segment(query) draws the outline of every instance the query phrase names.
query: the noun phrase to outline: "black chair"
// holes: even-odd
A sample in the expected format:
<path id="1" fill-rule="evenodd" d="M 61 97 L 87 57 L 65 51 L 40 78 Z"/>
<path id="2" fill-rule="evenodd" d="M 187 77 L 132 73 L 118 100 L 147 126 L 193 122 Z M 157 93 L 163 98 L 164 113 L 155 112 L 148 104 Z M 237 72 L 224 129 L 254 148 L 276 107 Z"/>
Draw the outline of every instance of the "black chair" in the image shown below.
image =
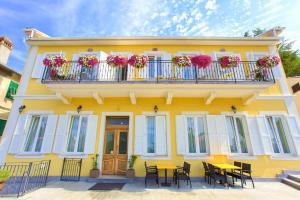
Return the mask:
<path id="1" fill-rule="evenodd" d="M 228 172 L 227 175 L 232 177 L 233 185 L 234 183 L 234 178 L 236 179 L 240 179 L 241 181 L 241 185 L 243 189 L 244 184 L 246 184 L 246 180 L 251 180 L 252 182 L 253 188 L 255 188 L 253 179 L 251 174 L 252 172 L 251 168 L 251 164 L 243 163 L 242 163 L 241 167 L 242 169 L 238 171 L 236 171 Z"/>
<path id="2" fill-rule="evenodd" d="M 146 174 L 145 177 L 145 187 L 147 187 L 147 181 L 150 180 L 155 180 L 158 186 L 159 186 L 159 179 L 158 170 L 156 166 L 147 166 L 147 163 L 146 162 L 144 163 L 145 167 Z"/>
<path id="3" fill-rule="evenodd" d="M 214 187 L 215 187 L 217 181 L 219 181 L 221 183 L 225 183 L 225 179 L 224 175 L 221 174 L 217 172 L 214 166 L 208 163 L 209 175 L 209 184 L 212 184 L 211 180 L 212 181 L 213 179 Z"/>
<path id="4" fill-rule="evenodd" d="M 202 162 L 204 169 L 204 175 L 205 181 L 208 181 L 209 183 L 210 176 L 209 178 L 210 172 L 209 174 L 209 169 L 206 162 Z"/>
<path id="5" fill-rule="evenodd" d="M 179 189 L 180 185 L 180 180 L 187 181 L 187 185 L 190 184 L 190 188 L 192 188 L 192 184 L 191 182 L 190 175 L 191 165 L 189 163 L 185 162 L 184 163 L 183 167 L 178 167 L 175 172 L 175 182 L 176 182 Z"/>

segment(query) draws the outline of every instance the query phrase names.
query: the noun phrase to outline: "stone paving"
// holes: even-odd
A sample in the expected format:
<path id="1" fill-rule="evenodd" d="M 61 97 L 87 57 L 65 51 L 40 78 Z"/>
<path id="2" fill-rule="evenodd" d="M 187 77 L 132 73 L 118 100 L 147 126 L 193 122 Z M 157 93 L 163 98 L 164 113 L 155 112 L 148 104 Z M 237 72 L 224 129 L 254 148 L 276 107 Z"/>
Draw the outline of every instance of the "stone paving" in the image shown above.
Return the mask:
<path id="1" fill-rule="evenodd" d="M 215 188 L 204 183 L 194 182 L 192 190 L 188 186 L 182 185 L 182 188 L 178 189 L 174 186 L 169 188 L 161 187 L 159 188 L 155 185 L 151 185 L 146 188 L 144 187 L 143 183 L 129 183 L 124 186 L 122 190 L 118 191 L 89 191 L 88 189 L 96 183 L 80 182 L 53 182 L 48 184 L 48 186 L 29 193 L 19 198 L 20 199 L 29 200 L 33 199 L 52 200 L 87 200 L 91 199 L 112 200 L 169 200 L 178 200 L 180 199 L 187 200 L 244 200 L 249 199 L 254 200 L 258 199 L 269 200 L 300 200 L 300 191 L 278 182 L 256 182 L 256 188 L 252 190 L 252 186 L 250 183 L 243 189 L 239 187 L 231 188 L 227 189 L 219 185 Z M 14 198 L 0 198 L 3 199 L 16 199 Z"/>

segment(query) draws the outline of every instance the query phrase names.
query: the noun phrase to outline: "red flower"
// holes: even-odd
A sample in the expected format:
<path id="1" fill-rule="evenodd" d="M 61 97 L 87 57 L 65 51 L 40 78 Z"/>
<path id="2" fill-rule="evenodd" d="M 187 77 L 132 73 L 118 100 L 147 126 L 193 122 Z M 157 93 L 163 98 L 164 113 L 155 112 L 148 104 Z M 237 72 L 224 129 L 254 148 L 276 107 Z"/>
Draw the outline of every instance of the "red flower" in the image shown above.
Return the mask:
<path id="1" fill-rule="evenodd" d="M 212 57 L 208 55 L 194 55 L 196 56 L 192 56 L 191 59 L 192 64 L 198 67 L 199 68 L 207 68 L 212 62 Z"/>

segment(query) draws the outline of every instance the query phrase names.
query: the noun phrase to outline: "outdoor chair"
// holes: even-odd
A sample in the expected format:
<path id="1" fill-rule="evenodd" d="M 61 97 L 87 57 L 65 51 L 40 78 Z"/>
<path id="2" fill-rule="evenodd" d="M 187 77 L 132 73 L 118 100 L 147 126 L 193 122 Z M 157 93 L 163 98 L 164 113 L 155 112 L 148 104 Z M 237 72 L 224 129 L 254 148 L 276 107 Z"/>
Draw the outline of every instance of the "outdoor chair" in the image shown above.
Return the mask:
<path id="1" fill-rule="evenodd" d="M 214 166 L 208 163 L 209 175 L 209 184 L 212 184 L 211 180 L 212 182 L 213 180 L 214 186 L 215 188 L 216 182 L 220 181 L 218 182 L 222 183 L 225 183 L 225 179 L 224 175 L 221 174 L 217 172 Z"/>
<path id="2" fill-rule="evenodd" d="M 210 178 L 209 175 L 210 175 L 208 166 L 206 162 L 202 162 L 204 169 L 204 177 L 205 181 L 208 181 L 208 183 Z"/>
<path id="3" fill-rule="evenodd" d="M 187 185 L 190 184 L 190 188 L 192 188 L 192 185 L 190 177 L 190 173 L 191 165 L 189 163 L 185 162 L 184 163 L 183 167 L 178 167 L 175 171 L 175 184 L 176 182 L 179 189 L 180 185 L 180 180 L 187 181 Z"/>
<path id="4" fill-rule="evenodd" d="M 147 166 L 147 163 L 146 162 L 144 163 L 145 167 L 146 174 L 145 177 L 145 187 L 147 187 L 147 184 L 148 180 L 155 180 L 158 186 L 159 186 L 159 177 L 158 170 L 156 166 Z"/>
<path id="5" fill-rule="evenodd" d="M 241 185 L 243 189 L 244 184 L 246 184 L 246 180 L 251 180 L 252 182 L 253 188 L 255 188 L 253 179 L 251 174 L 252 172 L 251 168 L 251 164 L 244 163 L 240 163 L 242 164 L 242 170 L 238 171 L 236 171 L 228 172 L 227 175 L 232 177 L 233 185 L 234 183 L 234 178 L 236 179 L 240 179 L 241 181 Z"/>

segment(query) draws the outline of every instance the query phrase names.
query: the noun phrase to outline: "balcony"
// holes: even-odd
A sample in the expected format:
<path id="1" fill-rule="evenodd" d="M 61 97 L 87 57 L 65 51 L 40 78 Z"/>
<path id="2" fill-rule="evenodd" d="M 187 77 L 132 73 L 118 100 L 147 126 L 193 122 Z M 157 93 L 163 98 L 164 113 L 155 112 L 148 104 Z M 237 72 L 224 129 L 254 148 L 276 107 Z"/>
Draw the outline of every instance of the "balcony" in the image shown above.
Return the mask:
<path id="1" fill-rule="evenodd" d="M 58 68 L 46 68 L 43 75 L 42 82 L 47 84 L 52 83 L 60 84 L 65 83 L 119 83 L 123 84 L 130 83 L 185 83 L 195 84 L 208 83 L 229 83 L 240 84 L 244 83 L 253 84 L 272 84 L 275 80 L 271 69 L 260 69 L 256 67 L 255 62 L 241 62 L 237 68 L 222 69 L 216 60 L 210 66 L 205 69 L 193 66 L 185 67 L 176 67 L 170 60 L 160 61 L 149 61 L 147 65 L 144 68 L 138 69 L 128 65 L 128 67 L 110 67 L 104 60 L 92 68 L 88 68 L 82 67 L 73 61 L 66 64 L 62 67 Z"/>
<path id="2" fill-rule="evenodd" d="M 135 68 L 129 65 L 125 68 L 115 67 L 108 66 L 104 60 L 92 68 L 88 68 L 82 67 L 75 62 L 70 62 L 62 67 L 56 69 L 46 68 L 43 75 L 42 82 L 48 89 L 56 95 L 54 98 L 62 99 L 67 102 L 68 98 L 93 98 L 100 104 L 104 102 L 103 99 L 113 97 L 129 97 L 132 103 L 136 104 L 136 98 L 146 98 L 161 97 L 166 98 L 166 102 L 170 103 L 173 97 L 204 98 L 207 105 L 216 98 L 241 98 L 247 102 L 252 99 L 258 94 L 274 84 L 275 80 L 271 69 L 260 69 L 256 67 L 255 62 L 241 62 L 237 68 L 223 69 L 219 66 L 218 62 L 214 61 L 210 66 L 205 69 L 200 69 L 194 66 L 186 67 L 177 67 L 169 60 L 164 61 L 149 61 L 146 67 L 139 69 Z"/>

